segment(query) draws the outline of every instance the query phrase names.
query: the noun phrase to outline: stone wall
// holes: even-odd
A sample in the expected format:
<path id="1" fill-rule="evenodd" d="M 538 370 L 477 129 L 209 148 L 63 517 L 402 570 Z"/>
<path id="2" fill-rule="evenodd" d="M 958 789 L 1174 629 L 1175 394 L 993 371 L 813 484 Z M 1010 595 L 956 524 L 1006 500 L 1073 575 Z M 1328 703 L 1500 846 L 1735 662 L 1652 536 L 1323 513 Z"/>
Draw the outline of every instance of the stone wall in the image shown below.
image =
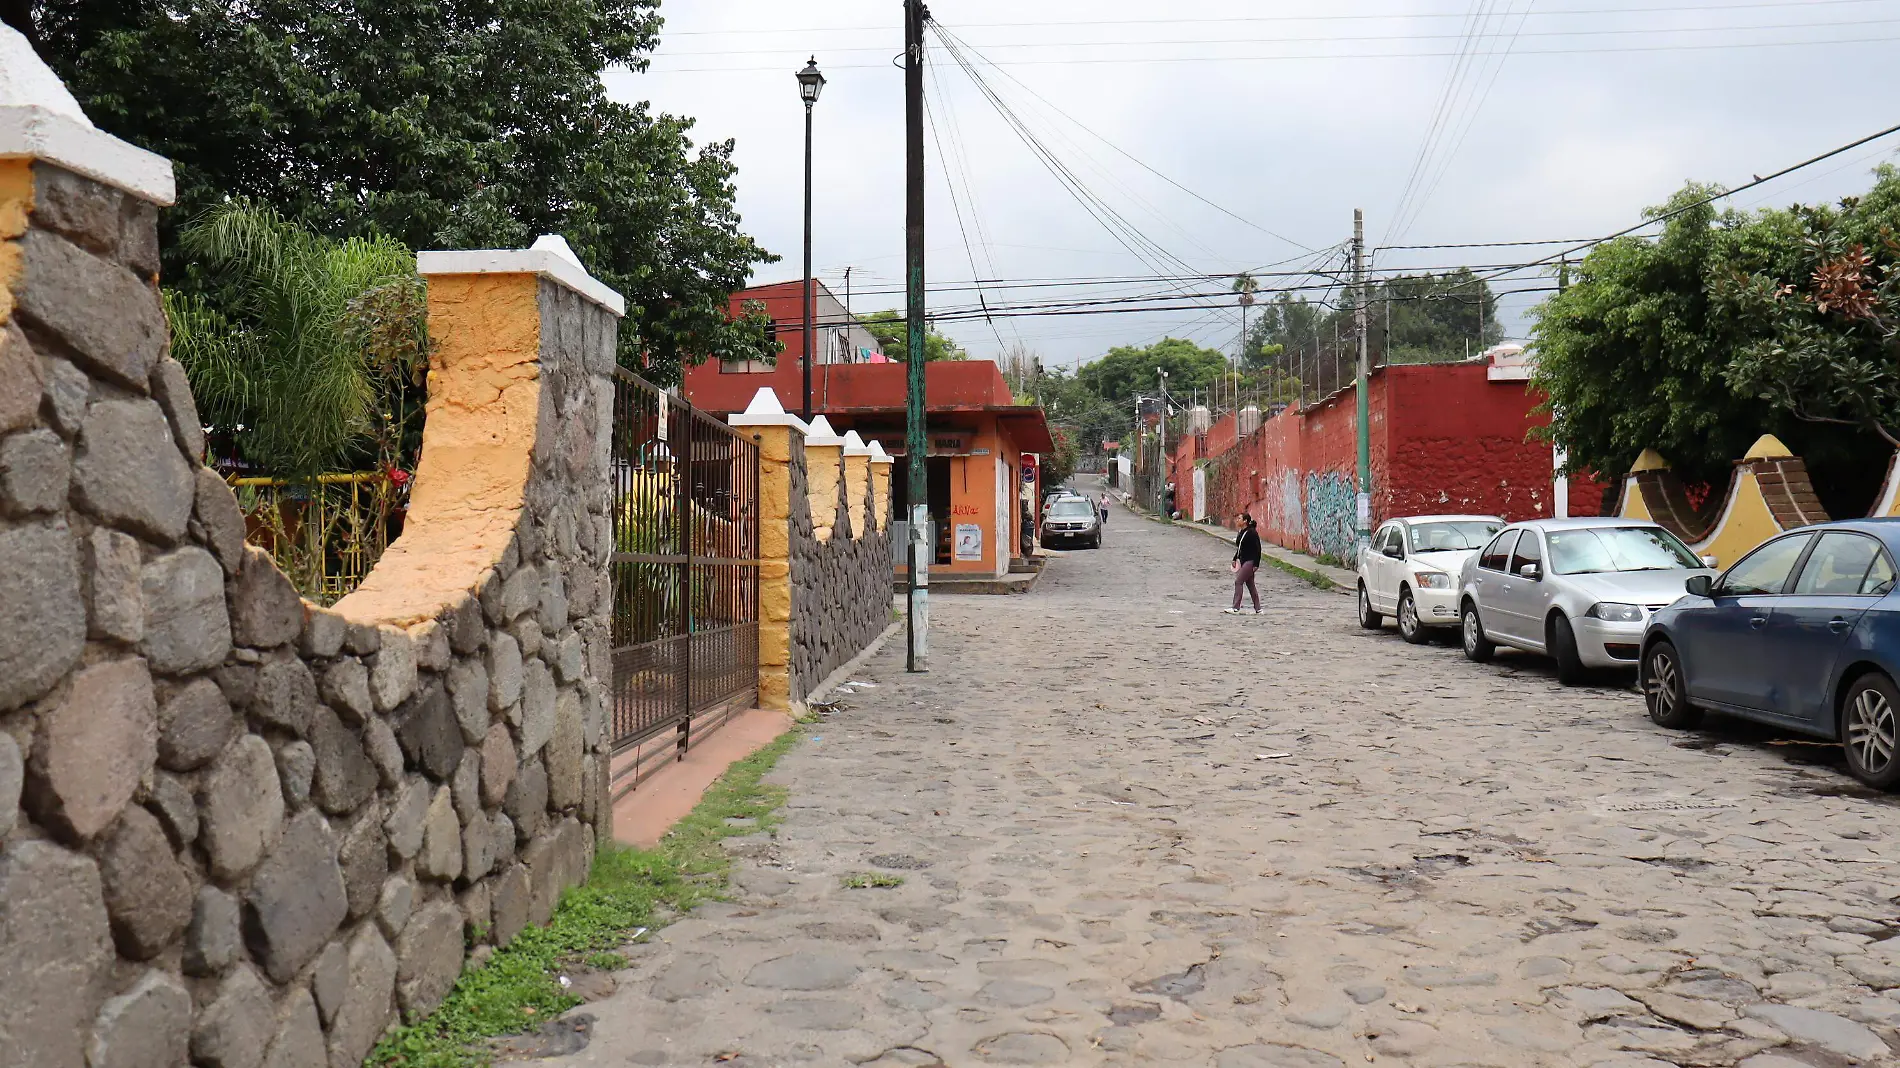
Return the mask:
<path id="1" fill-rule="evenodd" d="M 562 889 L 583 879 L 610 817 L 604 794 L 609 525 L 606 471 L 616 310 L 548 254 L 500 253 L 431 276 L 432 396 L 408 529 L 357 593 L 329 611 L 302 601 L 265 553 L 246 547 L 237 501 L 223 480 L 202 465 L 203 435 L 182 367 L 169 357 L 156 285 L 155 205 L 46 161 L 0 158 L 0 1068 L 86 1068 L 194 1063 L 222 1068 L 355 1068 L 389 1025 L 439 1005 L 462 969 L 467 944 L 503 944 L 550 914 Z"/>
<path id="2" fill-rule="evenodd" d="M 826 478 L 812 478 L 802 446 L 794 445 L 792 461 L 792 510 L 790 542 L 791 608 L 791 680 L 794 699 L 802 699 L 879 636 L 891 624 L 891 549 L 888 532 L 864 520 L 867 508 L 862 487 L 852 496 L 853 482 L 864 483 L 845 476 L 852 457 L 841 458 L 837 449 L 813 450 L 827 466 L 838 465 Z M 830 494 L 809 493 L 812 482 L 831 486 Z"/>
<path id="3" fill-rule="evenodd" d="M 865 445 L 854 432 L 839 439 L 820 416 L 811 427 L 783 410 L 771 388 L 761 388 L 747 411 L 729 418 L 730 424 L 755 437 L 759 446 L 761 499 L 759 701 L 762 708 L 787 709 L 870 644 L 889 625 L 891 566 L 888 520 L 891 458 L 877 445 Z"/>

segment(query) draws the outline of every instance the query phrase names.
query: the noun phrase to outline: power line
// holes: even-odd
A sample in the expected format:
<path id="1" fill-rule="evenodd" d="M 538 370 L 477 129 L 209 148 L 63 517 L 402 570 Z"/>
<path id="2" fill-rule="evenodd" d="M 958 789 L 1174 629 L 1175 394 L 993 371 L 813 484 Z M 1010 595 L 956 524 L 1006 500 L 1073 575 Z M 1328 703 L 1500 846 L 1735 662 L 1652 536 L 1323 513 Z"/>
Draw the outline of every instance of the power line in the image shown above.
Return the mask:
<path id="1" fill-rule="evenodd" d="M 1280 15 L 1185 19 L 1176 18 L 984 23 L 963 24 L 965 29 L 1068 27 L 1081 26 L 1215 24 L 1330 21 L 1369 21 L 1451 19 L 1465 17 L 1455 12 L 1401 12 L 1385 14 Z M 1816 7 L 1887 2 L 1883 0 L 1768 0 L 1764 2 L 1648 7 L 1614 7 L 1557 9 L 1540 12 L 1540 18 L 1576 15 L 1668 13 Z M 886 25 L 867 26 L 797 27 L 666 31 L 668 36 L 703 36 L 853 32 L 889 32 L 893 27 Z"/>
<path id="2" fill-rule="evenodd" d="M 1432 52 L 1318 53 L 1314 54 L 1258 56 L 1194 55 L 1162 57 L 1142 56 L 1130 57 L 989 61 L 998 67 L 1092 65 L 1106 64 L 1135 65 L 1242 62 L 1255 63 L 1358 59 L 1417 59 L 1456 57 L 1460 52 Z M 1736 49 L 1812 47 L 1900 42 L 1900 35 L 1816 40 L 1739 42 L 1669 45 L 1517 50 L 1516 55 L 1575 55 L 1718 51 Z M 783 65 L 743 67 L 648 67 L 649 73 L 783 73 Z M 835 64 L 827 69 L 882 69 L 888 65 L 881 63 Z"/>
<path id="3" fill-rule="evenodd" d="M 1121 41 L 1047 41 L 984 44 L 986 50 L 1057 48 L 1137 48 L 1218 45 L 1458 40 L 1472 42 L 1549 37 L 1598 37 L 1757 32 L 1797 29 L 1834 29 L 1892 24 L 1900 20 L 1895 18 L 1715 26 L 1626 27 L 1599 29 L 1521 30 L 1533 13 L 1528 7 L 1522 12 L 1508 12 L 1498 20 L 1498 31 L 1482 30 L 1474 34 L 1399 34 L 1198 38 Z M 802 49 L 774 48 L 737 50 L 667 51 L 664 56 L 740 56 L 788 54 Z M 831 53 L 887 53 L 888 45 L 834 47 L 826 50 Z M 1519 30 L 1508 31 L 1501 28 L 1511 17 L 1518 17 Z M 1488 13 L 1481 21 L 1488 27 L 1491 18 Z"/>
<path id="4" fill-rule="evenodd" d="M 1692 203 L 1653 216 L 1640 223 L 1516 267 L 1506 269 L 1479 279 L 1485 281 L 1532 267 L 1547 265 L 1553 261 L 1659 224 L 1686 213 L 1760 186 L 1779 178 L 1840 155 L 1900 131 L 1900 124 L 1876 132 L 1764 176 L 1754 176 L 1751 181 L 1731 189 L 1702 198 Z"/>

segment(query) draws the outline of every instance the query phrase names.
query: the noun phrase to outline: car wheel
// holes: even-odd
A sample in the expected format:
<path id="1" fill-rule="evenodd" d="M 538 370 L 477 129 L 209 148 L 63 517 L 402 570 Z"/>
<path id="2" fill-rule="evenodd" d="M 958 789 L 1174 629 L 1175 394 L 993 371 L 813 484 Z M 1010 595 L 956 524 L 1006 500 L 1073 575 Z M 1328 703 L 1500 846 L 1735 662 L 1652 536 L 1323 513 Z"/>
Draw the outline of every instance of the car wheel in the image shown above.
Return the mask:
<path id="1" fill-rule="evenodd" d="M 1410 644 L 1425 644 L 1431 639 L 1428 630 L 1421 622 L 1413 595 L 1409 589 L 1401 590 L 1397 616 L 1398 629 L 1403 639 Z"/>
<path id="2" fill-rule="evenodd" d="M 1588 672 L 1579 655 L 1573 629 L 1566 616 L 1556 613 L 1550 621 L 1547 647 L 1556 662 L 1558 679 L 1564 685 L 1577 685 L 1587 680 Z"/>
<path id="3" fill-rule="evenodd" d="M 1382 625 L 1384 617 L 1372 608 L 1366 586 L 1361 582 L 1358 588 L 1358 605 L 1359 623 L 1362 628 L 1369 630 L 1378 630 Z"/>
<path id="4" fill-rule="evenodd" d="M 1462 609 L 1461 620 L 1462 644 L 1464 653 L 1469 660 L 1480 663 L 1490 661 L 1497 647 L 1486 636 L 1476 605 L 1467 601 Z"/>
<path id="5" fill-rule="evenodd" d="M 1102 538 L 1099 532 L 1094 535 L 1089 544 L 1089 548 L 1094 549 L 1100 549 L 1102 542 Z"/>
<path id="6" fill-rule="evenodd" d="M 1664 640 L 1653 645 L 1644 656 L 1639 669 L 1640 685 L 1650 718 L 1660 726 L 1671 729 L 1688 729 L 1696 727 L 1702 719 L 1702 710 L 1691 704 L 1687 695 L 1678 652 L 1671 642 Z"/>
<path id="7" fill-rule="evenodd" d="M 1900 690 L 1884 674 L 1870 673 L 1857 679 L 1846 696 L 1842 711 L 1841 734 L 1850 771 L 1863 782 L 1878 789 L 1891 790 L 1900 784 L 1900 699 Z"/>

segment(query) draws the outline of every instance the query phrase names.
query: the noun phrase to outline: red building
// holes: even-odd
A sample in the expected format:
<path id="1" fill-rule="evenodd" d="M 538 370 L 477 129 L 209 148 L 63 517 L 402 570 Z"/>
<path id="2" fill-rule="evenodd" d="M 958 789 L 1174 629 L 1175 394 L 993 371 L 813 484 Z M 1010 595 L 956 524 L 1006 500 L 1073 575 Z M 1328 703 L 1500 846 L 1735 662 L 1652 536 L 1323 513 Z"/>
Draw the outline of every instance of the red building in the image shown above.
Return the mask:
<path id="1" fill-rule="evenodd" d="M 1578 515 L 1598 514 L 1603 488 L 1585 478 L 1558 479 L 1551 445 L 1531 437 L 1548 419 L 1535 411 L 1539 399 L 1527 389 L 1528 370 L 1518 353 L 1499 353 L 1496 359 L 1455 364 L 1397 365 L 1374 370 L 1369 383 L 1372 525 L 1394 516 L 1437 513 L 1494 514 L 1511 521 L 1559 514 Z M 1179 511 L 1233 527 L 1237 512 L 1250 511 L 1268 540 L 1298 550 L 1349 560 L 1356 537 L 1357 425 L 1354 390 L 1346 389 L 1303 409 L 1290 409 L 1263 421 L 1255 432 L 1239 437 L 1231 413 L 1203 433 L 1170 442 L 1170 474 Z"/>
<path id="2" fill-rule="evenodd" d="M 990 361 L 940 361 L 926 366 L 927 458 L 928 504 L 937 552 L 933 569 L 956 574 L 1002 576 L 1021 553 L 1026 532 L 1033 532 L 1033 502 L 1037 500 L 1035 456 L 1055 448 L 1042 409 L 1017 403 L 997 365 Z M 896 457 L 906 455 L 907 366 L 885 358 L 874 337 L 821 286 L 814 284 L 817 359 L 812 368 L 812 409 L 841 434 L 853 431 Z M 803 397 L 802 308 L 798 281 L 743 290 L 731 297 L 735 316 L 749 300 L 762 303 L 784 348 L 774 365 L 739 361 L 709 362 L 685 370 L 683 391 L 693 405 L 720 415 L 744 411 L 760 388 L 771 388 L 786 412 L 800 412 Z M 909 516 L 907 469 L 900 463 L 893 473 L 893 519 L 901 522 Z"/>

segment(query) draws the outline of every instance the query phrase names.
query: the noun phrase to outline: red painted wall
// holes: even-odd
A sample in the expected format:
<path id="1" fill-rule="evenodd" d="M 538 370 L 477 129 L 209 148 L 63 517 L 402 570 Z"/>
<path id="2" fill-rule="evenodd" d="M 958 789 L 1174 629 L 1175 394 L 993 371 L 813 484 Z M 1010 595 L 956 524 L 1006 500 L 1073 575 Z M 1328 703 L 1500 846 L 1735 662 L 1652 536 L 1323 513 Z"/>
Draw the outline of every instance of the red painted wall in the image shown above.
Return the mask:
<path id="1" fill-rule="evenodd" d="M 1434 513 L 1491 513 L 1513 520 L 1553 515 L 1552 457 L 1549 445 L 1527 439 L 1530 431 L 1544 422 L 1522 382 L 1488 382 L 1485 364 L 1397 366 L 1376 371 L 1369 385 L 1373 523 L 1398 515 Z M 1342 556 L 1351 544 L 1357 459 L 1356 399 L 1348 390 L 1323 402 L 1266 420 L 1256 433 L 1216 452 L 1217 434 L 1209 433 L 1209 518 L 1230 526 L 1239 510 L 1252 512 L 1268 540 L 1298 550 Z M 1571 515 L 1596 515 L 1602 489 L 1581 476 L 1571 477 Z M 1191 450 L 1191 440 L 1176 455 L 1177 473 L 1181 454 Z"/>
<path id="2" fill-rule="evenodd" d="M 773 369 L 756 372 L 725 372 L 716 360 L 686 369 L 683 388 L 687 398 L 701 409 L 720 414 L 744 411 L 760 387 L 772 387 L 786 411 L 798 412 L 802 399 L 802 369 L 796 360 L 782 355 Z M 906 404 L 907 366 L 900 363 L 882 364 L 829 364 L 813 367 L 814 411 L 825 413 L 858 410 L 902 410 Z M 1000 370 L 992 361 L 937 361 L 926 366 L 926 392 L 930 410 L 1013 404 L 1013 397 Z"/>

